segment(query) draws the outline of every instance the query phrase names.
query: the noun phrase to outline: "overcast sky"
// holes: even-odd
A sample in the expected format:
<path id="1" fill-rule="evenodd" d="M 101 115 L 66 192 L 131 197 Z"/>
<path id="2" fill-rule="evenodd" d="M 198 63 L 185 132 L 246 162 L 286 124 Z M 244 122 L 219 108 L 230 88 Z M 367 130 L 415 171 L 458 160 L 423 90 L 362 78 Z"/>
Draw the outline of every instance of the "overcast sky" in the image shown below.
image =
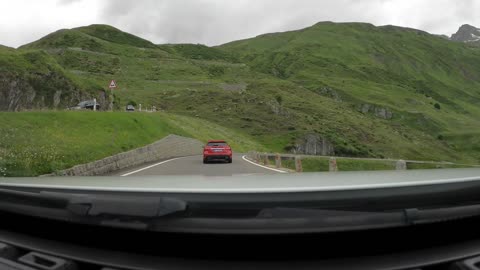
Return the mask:
<path id="1" fill-rule="evenodd" d="M 468 23 L 480 27 L 480 1 L 476 0 L 134 0 L 0 0 L 0 44 L 15 47 L 31 42 L 59 29 L 70 28 L 98 23 L 111 25 L 149 40 L 155 43 L 200 43 L 210 45 L 216 45 L 265 33 L 304 28 L 320 21 L 349 22 L 368 22 L 377 25 L 391 24 L 421 29 L 431 33 L 452 35 L 460 25 Z"/>

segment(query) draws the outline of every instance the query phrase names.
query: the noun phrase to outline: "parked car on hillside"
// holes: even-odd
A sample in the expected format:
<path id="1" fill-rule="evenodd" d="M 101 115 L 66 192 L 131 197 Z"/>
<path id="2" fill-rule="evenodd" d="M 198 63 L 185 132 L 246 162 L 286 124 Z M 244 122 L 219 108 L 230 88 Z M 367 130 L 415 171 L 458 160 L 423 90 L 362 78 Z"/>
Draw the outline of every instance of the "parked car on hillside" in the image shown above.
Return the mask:
<path id="1" fill-rule="evenodd" d="M 232 150 L 231 148 L 226 141 L 222 140 L 210 140 L 204 148 L 203 157 L 203 163 L 207 163 L 211 161 L 225 161 L 229 163 L 232 163 L 233 159 L 232 160 L 233 154 Z"/>
<path id="2" fill-rule="evenodd" d="M 132 105 L 127 105 L 126 107 L 126 111 L 135 111 L 135 107 Z"/>

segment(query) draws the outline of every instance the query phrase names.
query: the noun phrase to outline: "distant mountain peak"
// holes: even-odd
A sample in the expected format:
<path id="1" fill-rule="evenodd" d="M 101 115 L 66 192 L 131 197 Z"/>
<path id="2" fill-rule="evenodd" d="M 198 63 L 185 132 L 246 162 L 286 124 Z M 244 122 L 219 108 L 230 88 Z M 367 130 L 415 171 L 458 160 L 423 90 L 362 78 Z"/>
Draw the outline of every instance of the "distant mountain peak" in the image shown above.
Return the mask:
<path id="1" fill-rule="evenodd" d="M 74 47 L 87 49 L 93 51 L 102 51 L 106 42 L 111 43 L 136 47 L 143 48 L 157 48 L 154 44 L 149 41 L 142 38 L 123 31 L 110 25 L 98 24 L 92 24 L 92 25 L 68 29 L 62 29 L 52 33 L 38 40 L 20 47 L 21 48 L 57 48 Z"/>
<path id="2" fill-rule="evenodd" d="M 465 24 L 461 26 L 460 29 L 461 30 L 480 30 L 474 26 L 473 26 L 469 24 Z"/>
<path id="3" fill-rule="evenodd" d="M 115 43 L 139 47 L 153 48 L 156 46 L 149 41 L 121 30 L 112 26 L 103 24 L 92 24 L 92 25 L 76 28 L 73 29 L 95 37 L 103 40 Z"/>
<path id="4" fill-rule="evenodd" d="M 468 24 L 465 24 L 461 26 L 457 32 L 457 33 L 453 34 L 451 40 L 459 42 L 470 43 L 479 43 L 480 45 L 480 29 Z"/>

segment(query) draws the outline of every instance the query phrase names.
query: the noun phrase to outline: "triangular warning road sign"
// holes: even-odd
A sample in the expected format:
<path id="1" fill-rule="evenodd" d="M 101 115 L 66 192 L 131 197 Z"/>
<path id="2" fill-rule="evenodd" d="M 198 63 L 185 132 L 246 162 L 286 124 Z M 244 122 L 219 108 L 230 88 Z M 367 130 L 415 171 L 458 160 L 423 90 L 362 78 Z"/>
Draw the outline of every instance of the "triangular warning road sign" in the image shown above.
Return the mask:
<path id="1" fill-rule="evenodd" d="M 112 88 L 117 88 L 117 86 L 115 80 L 112 80 L 109 86 L 109 88 L 114 89 Z"/>

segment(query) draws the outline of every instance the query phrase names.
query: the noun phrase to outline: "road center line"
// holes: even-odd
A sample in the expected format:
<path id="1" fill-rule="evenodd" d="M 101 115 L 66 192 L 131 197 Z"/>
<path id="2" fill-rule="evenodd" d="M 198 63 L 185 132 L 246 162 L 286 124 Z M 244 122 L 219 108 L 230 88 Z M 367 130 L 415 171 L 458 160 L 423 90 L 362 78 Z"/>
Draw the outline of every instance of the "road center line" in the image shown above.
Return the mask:
<path id="1" fill-rule="evenodd" d="M 286 171 L 282 171 L 282 170 L 275 169 L 265 166 L 258 164 L 247 159 L 245 155 L 241 158 L 244 160 L 256 166 L 266 169 L 281 173 L 287 173 Z"/>
<path id="2" fill-rule="evenodd" d="M 125 174 L 121 175 L 121 177 L 128 176 L 145 170 L 161 165 L 169 162 L 172 161 L 178 160 L 183 158 L 185 157 L 181 157 L 179 158 L 175 158 L 171 159 L 158 163 L 142 168 Z"/>

